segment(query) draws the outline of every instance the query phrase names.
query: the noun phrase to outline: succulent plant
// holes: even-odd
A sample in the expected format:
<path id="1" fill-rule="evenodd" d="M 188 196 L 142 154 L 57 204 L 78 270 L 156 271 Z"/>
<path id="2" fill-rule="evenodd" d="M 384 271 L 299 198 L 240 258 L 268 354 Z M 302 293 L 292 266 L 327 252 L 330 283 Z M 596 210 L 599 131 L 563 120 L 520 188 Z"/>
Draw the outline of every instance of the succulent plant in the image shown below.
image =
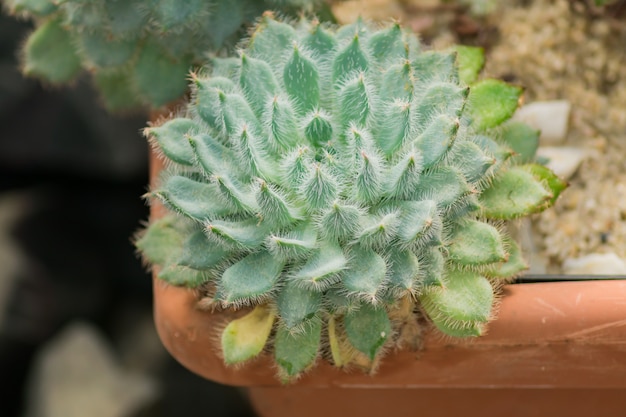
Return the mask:
<path id="1" fill-rule="evenodd" d="M 398 342 L 405 326 L 417 326 L 417 317 L 426 318 L 445 334 L 462 337 L 480 335 L 491 317 L 495 294 L 502 283 L 526 269 L 517 245 L 505 234 L 504 221 L 537 212 L 551 205 L 564 184 L 545 167 L 531 162 L 539 133 L 520 123 L 507 121 L 518 106 L 522 89 L 491 78 L 476 81 L 484 59 L 480 49 L 463 47 L 441 52 L 422 50 L 418 38 L 395 24 L 376 29 L 361 21 L 342 27 L 328 27 L 303 19 L 290 25 L 265 14 L 237 58 L 215 59 L 210 67 L 192 76 L 192 95 L 189 105 L 175 116 L 145 130 L 157 150 L 169 163 L 158 184 L 148 195 L 171 210 L 142 232 L 136 243 L 146 260 L 157 267 L 159 279 L 200 290 L 216 307 L 251 308 L 248 314 L 229 323 L 221 335 L 221 348 L 226 364 L 245 362 L 266 349 L 272 351 L 283 378 L 292 379 L 310 367 L 320 355 L 340 366 L 374 367 L 386 348 Z"/>
<path id="2" fill-rule="evenodd" d="M 22 60 L 24 74 L 37 77 L 50 84 L 70 83 L 84 70 L 90 72 L 106 107 L 111 110 L 125 110 L 143 106 L 158 107 L 180 98 L 185 92 L 188 84 L 187 76 L 191 66 L 205 63 L 209 55 L 236 44 L 245 32 L 247 26 L 260 16 L 263 11 L 276 7 L 286 14 L 294 14 L 299 11 L 319 10 L 324 4 L 319 0 L 193 0 L 184 2 L 173 0 L 5 0 L 5 6 L 11 13 L 32 18 L 36 23 L 36 28 L 25 43 Z"/>

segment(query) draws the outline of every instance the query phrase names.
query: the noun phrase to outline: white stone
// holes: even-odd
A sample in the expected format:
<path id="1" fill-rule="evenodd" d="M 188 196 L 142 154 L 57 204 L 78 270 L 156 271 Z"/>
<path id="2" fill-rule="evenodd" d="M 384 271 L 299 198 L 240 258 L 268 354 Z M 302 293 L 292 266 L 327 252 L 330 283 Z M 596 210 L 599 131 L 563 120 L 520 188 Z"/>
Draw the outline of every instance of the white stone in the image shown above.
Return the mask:
<path id="1" fill-rule="evenodd" d="M 556 100 L 554 101 L 535 102 L 522 106 L 515 114 L 512 119 L 522 121 L 534 128 L 540 130 L 540 144 L 562 144 L 566 137 L 568 129 L 571 106 L 570 102 L 566 100 Z"/>
<path id="2" fill-rule="evenodd" d="M 43 348 L 36 358 L 33 371 L 29 380 L 29 399 L 25 417 L 123 417 L 131 415 L 157 399 L 158 389 L 155 381 L 143 375 L 130 373 L 122 369 L 103 336 L 95 328 L 85 323 L 78 322 L 71 324 Z"/>
<path id="3" fill-rule="evenodd" d="M 561 178 L 567 180 L 574 174 L 582 162 L 586 158 L 587 153 L 584 149 L 572 147 L 539 147 L 537 151 L 537 156 L 546 158 L 550 161 L 545 165 L 549 168 Z"/>
<path id="4" fill-rule="evenodd" d="M 612 252 L 601 254 L 597 253 L 591 254 L 578 258 L 572 258 L 566 259 L 563 265 L 564 274 L 579 275 L 626 275 L 626 262 L 615 254 Z"/>

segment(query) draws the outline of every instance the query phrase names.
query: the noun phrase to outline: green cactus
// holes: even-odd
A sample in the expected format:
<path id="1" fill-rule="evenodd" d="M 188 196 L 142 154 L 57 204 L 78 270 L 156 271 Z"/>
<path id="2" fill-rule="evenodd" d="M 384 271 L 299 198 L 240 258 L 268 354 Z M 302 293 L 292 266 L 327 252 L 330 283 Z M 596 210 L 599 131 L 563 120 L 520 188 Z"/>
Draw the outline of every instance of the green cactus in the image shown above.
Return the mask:
<path id="1" fill-rule="evenodd" d="M 336 28 L 305 20 L 289 25 L 266 16 L 260 21 L 238 58 L 218 59 L 193 80 L 193 95 L 185 112 L 145 132 L 170 166 L 150 195 L 168 206 L 172 214 L 151 224 L 136 242 L 148 262 L 159 267 L 159 277 L 175 285 L 203 288 L 221 307 L 255 307 L 249 315 L 231 322 L 222 335 L 222 353 L 228 365 L 251 359 L 270 344 L 283 379 L 296 378 L 321 356 L 340 366 L 357 364 L 370 368 L 394 340 L 400 323 L 425 314 L 442 333 L 462 337 L 480 335 L 491 317 L 495 289 L 527 268 L 516 245 L 504 232 L 503 221 L 537 212 L 551 205 L 563 185 L 550 171 L 515 154 L 521 141 L 537 142 L 537 132 L 507 120 L 517 108 L 522 89 L 496 80 L 474 81 L 483 64 L 481 51 L 422 51 L 416 37 L 396 24 L 377 30 L 362 22 Z"/>
<path id="2" fill-rule="evenodd" d="M 22 54 L 23 72 L 53 85 L 71 82 L 84 70 L 90 73 L 106 108 L 113 111 L 126 110 L 145 106 L 157 108 L 185 95 L 188 83 L 187 77 L 192 65 L 198 66 L 206 63 L 209 55 L 218 53 L 226 47 L 233 47 L 245 33 L 246 28 L 267 9 L 277 8 L 284 14 L 294 16 L 303 11 L 323 10 L 326 5 L 320 0 L 192 0 L 188 1 L 166 0 L 5 0 L 5 6 L 10 13 L 31 18 L 36 22 L 36 29 L 27 40 Z"/>

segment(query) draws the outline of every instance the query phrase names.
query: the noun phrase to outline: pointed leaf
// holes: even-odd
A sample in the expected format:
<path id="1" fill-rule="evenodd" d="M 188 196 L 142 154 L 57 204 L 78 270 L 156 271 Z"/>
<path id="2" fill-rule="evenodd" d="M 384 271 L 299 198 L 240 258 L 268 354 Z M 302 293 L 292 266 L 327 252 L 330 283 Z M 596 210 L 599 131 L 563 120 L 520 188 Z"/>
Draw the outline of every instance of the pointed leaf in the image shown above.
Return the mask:
<path id="1" fill-rule="evenodd" d="M 293 260 L 301 259 L 305 257 L 316 248 L 317 238 L 317 231 L 313 224 L 306 222 L 288 232 L 269 236 L 266 241 L 266 246 L 273 255 L 284 259 Z"/>
<path id="2" fill-rule="evenodd" d="M 502 238 L 497 229 L 486 223 L 474 220 L 469 220 L 453 225 L 449 236 L 450 243 L 448 247 L 449 255 L 449 259 L 461 265 L 482 265 L 504 261 L 508 256 L 504 249 Z"/>
<path id="3" fill-rule="evenodd" d="M 339 280 L 339 275 L 347 266 L 348 262 L 340 246 L 336 244 L 328 242 L 320 243 L 320 247 L 299 270 L 292 275 L 292 279 L 304 288 L 309 288 L 318 291 L 322 291 Z"/>
<path id="4" fill-rule="evenodd" d="M 252 250 L 260 247 L 267 236 L 269 232 L 269 227 L 266 223 L 261 223 L 255 218 L 237 221 L 228 221 L 214 220 L 206 225 L 206 232 L 208 237 L 229 250 L 242 249 L 247 249 Z"/>
<path id="5" fill-rule="evenodd" d="M 215 197 L 219 192 L 217 188 L 214 184 L 208 184 L 196 181 L 183 176 L 173 175 L 166 179 L 161 189 L 153 193 L 159 198 L 168 206 L 184 215 L 201 221 L 228 214 L 230 211 L 230 207 L 222 202 L 217 201 Z"/>
<path id="6" fill-rule="evenodd" d="M 511 117 L 519 105 L 519 101 L 523 92 L 522 88 L 508 84 L 502 81 L 493 79 L 487 79 L 478 82 L 472 85 L 468 99 L 469 101 L 469 114 L 473 120 L 473 126 L 477 131 L 481 131 L 498 126 Z"/>
<path id="7" fill-rule="evenodd" d="M 352 40 L 344 48 L 339 51 L 334 60 L 333 64 L 333 83 L 335 84 L 346 76 L 359 72 L 366 72 L 368 68 L 368 60 L 364 52 L 361 47 L 360 43 L 359 34 L 353 36 Z"/>
<path id="8" fill-rule="evenodd" d="M 397 22 L 387 28 L 376 32 L 368 40 L 368 45 L 375 60 L 383 67 L 392 62 L 396 62 L 401 59 L 406 59 L 408 51 L 403 38 L 403 29 Z"/>
<path id="9" fill-rule="evenodd" d="M 75 78 L 81 70 L 81 63 L 72 43 L 71 34 L 62 27 L 62 19 L 58 18 L 47 21 L 40 26 L 27 39 L 24 49 L 24 57 L 23 70 L 26 75 L 39 77 L 53 84 L 64 83 L 68 82 Z"/>
<path id="10" fill-rule="evenodd" d="M 166 104 L 178 98 L 184 94 L 187 88 L 187 81 L 186 77 L 191 65 L 191 56 L 182 56 L 177 60 L 170 58 L 169 54 L 159 44 L 152 42 L 146 42 L 141 49 L 132 71 L 132 77 L 138 92 L 154 107 L 158 107 Z"/>
<path id="11" fill-rule="evenodd" d="M 348 269 L 342 274 L 342 285 L 350 292 L 369 302 L 374 303 L 377 301 L 377 294 L 381 290 L 386 277 L 387 269 L 385 261 L 379 254 L 372 250 L 355 245 L 350 249 L 350 260 Z"/>
<path id="12" fill-rule="evenodd" d="M 424 131 L 415 139 L 413 146 L 422 154 L 422 164 L 424 168 L 428 168 L 436 164 L 445 156 L 452 146 L 456 138 L 456 135 L 459 128 L 459 123 L 458 119 L 452 118 L 446 115 L 439 115 L 432 120 Z"/>
<path id="13" fill-rule="evenodd" d="M 159 271 L 158 278 L 172 285 L 190 288 L 198 287 L 208 281 L 209 277 L 205 272 L 179 265 L 169 265 Z"/>
<path id="14" fill-rule="evenodd" d="M 337 94 L 337 103 L 339 111 L 339 119 L 341 124 L 344 128 L 353 123 L 359 126 L 365 126 L 371 111 L 371 99 L 369 96 L 368 87 L 364 76 L 361 74 L 345 83 Z"/>
<path id="15" fill-rule="evenodd" d="M 293 53 L 290 59 L 285 66 L 283 73 L 283 79 L 286 91 L 295 102 L 298 108 L 302 114 L 313 110 L 318 106 L 320 97 L 320 76 L 316 64 L 310 59 L 302 54 L 298 46 L 294 45 Z"/>
<path id="16" fill-rule="evenodd" d="M 469 271 L 452 271 L 448 274 L 445 287 L 436 288 L 432 287 L 426 288 L 419 298 L 424 309 L 430 318 L 440 330 L 459 331 L 477 327 L 481 323 L 486 323 L 491 316 L 493 300 L 493 290 L 488 280 L 477 273 Z"/>
<path id="17" fill-rule="evenodd" d="M 391 287 L 399 289 L 404 292 L 407 291 L 411 292 L 416 286 L 420 277 L 420 264 L 416 255 L 410 251 L 395 251 L 391 254 L 389 270 L 389 281 Z"/>
<path id="18" fill-rule="evenodd" d="M 162 152 L 171 160 L 182 165 L 193 166 L 194 156 L 193 150 L 185 136 L 188 135 L 193 135 L 198 133 L 200 128 L 194 121 L 184 118 L 177 118 L 169 120 L 160 126 L 147 128 L 145 132 L 150 138 L 155 140 Z"/>
<path id="19" fill-rule="evenodd" d="M 297 327 L 301 330 L 301 326 L 306 320 L 305 326 L 310 325 L 310 321 L 318 312 L 321 306 L 322 297 L 321 293 L 303 288 L 295 282 L 291 281 L 281 288 L 280 292 L 277 299 L 277 304 L 280 318 L 282 322 L 289 331 Z"/>
<path id="20" fill-rule="evenodd" d="M 555 173 L 545 166 L 537 164 L 529 164 L 522 167 L 532 174 L 535 178 L 541 182 L 548 191 L 552 193 L 553 197 L 544 208 L 551 206 L 555 203 L 560 194 L 568 187 L 568 183 L 562 179 L 558 177 Z"/>
<path id="21" fill-rule="evenodd" d="M 217 298 L 227 303 L 233 303 L 255 301 L 266 295 L 273 290 L 285 264 L 283 261 L 273 257 L 269 252 L 263 251 L 250 254 L 225 270 L 219 283 Z"/>
<path id="22" fill-rule="evenodd" d="M 178 256 L 181 251 L 181 247 L 184 239 L 183 234 L 175 227 L 176 219 L 174 216 L 167 216 L 151 224 L 141 235 L 134 245 L 141 251 L 143 258 L 152 264 L 163 266 L 170 260 Z"/>
<path id="23" fill-rule="evenodd" d="M 177 262 L 179 265 L 198 270 L 207 270 L 215 267 L 230 253 L 224 248 L 209 240 L 203 230 L 198 230 L 188 235 L 182 244 L 182 252 Z"/>
<path id="24" fill-rule="evenodd" d="M 541 183 L 532 174 L 522 167 L 513 167 L 495 178 L 491 185 L 480 194 L 480 202 L 483 208 L 483 214 L 489 218 L 500 219 L 511 219 L 537 212 L 542 210 L 546 205 L 553 198 L 553 194 L 545 189 Z"/>
<path id="25" fill-rule="evenodd" d="M 242 53 L 239 78 L 239 83 L 250 106 L 260 120 L 265 112 L 268 103 L 277 95 L 279 90 L 278 83 L 268 63 L 259 59 L 252 58 Z"/>
<path id="26" fill-rule="evenodd" d="M 274 357 L 277 363 L 288 378 L 294 377 L 304 371 L 312 365 L 316 358 L 320 347 L 321 331 L 321 320 L 312 320 L 304 329 L 302 333 L 292 333 L 283 327 L 279 327 L 276 336 L 274 344 Z"/>
<path id="27" fill-rule="evenodd" d="M 391 335 L 391 325 L 385 308 L 378 308 L 363 302 L 358 310 L 350 311 L 345 315 L 344 322 L 347 335 L 350 342 L 356 349 L 366 354 L 372 360 Z"/>
<path id="28" fill-rule="evenodd" d="M 485 63 L 484 49 L 480 47 L 474 47 L 463 45 L 458 45 L 454 47 L 457 54 L 457 62 L 460 80 L 469 85 L 475 82 Z"/>

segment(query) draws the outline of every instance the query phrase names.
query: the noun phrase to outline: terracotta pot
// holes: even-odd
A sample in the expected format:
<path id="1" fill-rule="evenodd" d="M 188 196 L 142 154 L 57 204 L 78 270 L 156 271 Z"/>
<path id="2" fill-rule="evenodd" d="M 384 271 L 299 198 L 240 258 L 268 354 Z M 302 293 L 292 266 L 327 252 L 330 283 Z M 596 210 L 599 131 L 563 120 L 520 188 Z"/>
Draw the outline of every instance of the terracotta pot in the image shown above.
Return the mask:
<path id="1" fill-rule="evenodd" d="M 185 367 L 203 377 L 223 384 L 250 387 L 250 397 L 261 415 L 284 416 L 331 415 L 347 415 L 347 405 L 373 411 L 377 402 L 389 403 L 418 395 L 429 397 L 426 391 L 416 389 L 446 388 L 469 398 L 471 391 L 458 389 L 496 388 L 526 398 L 517 389 L 540 388 L 559 388 L 563 399 L 574 389 L 603 389 L 605 393 L 626 389 L 626 280 L 515 284 L 505 287 L 497 319 L 490 325 L 488 335 L 468 340 L 445 339 L 433 332 L 425 335 L 424 349 L 418 352 L 403 351 L 390 354 L 384 358 L 375 377 L 357 371 L 348 373 L 320 360 L 314 369 L 288 388 L 281 387 L 269 355 L 265 355 L 242 367 L 234 368 L 225 366 L 219 356 L 219 334 L 230 313 L 209 313 L 195 309 L 196 299 L 190 290 L 171 286 L 154 279 L 154 316 L 157 330 L 166 349 Z M 151 208 L 153 216 L 161 216 L 163 208 L 156 204 Z M 160 163 L 153 158 L 152 177 L 161 169 Z M 366 388 L 370 390 L 338 390 L 329 388 Z M 339 398 L 344 399 L 344 408 L 336 407 Z M 367 412 L 361 415 L 387 415 Z M 572 406 L 577 402 L 564 401 Z M 570 407 L 580 412 L 581 407 Z"/>

